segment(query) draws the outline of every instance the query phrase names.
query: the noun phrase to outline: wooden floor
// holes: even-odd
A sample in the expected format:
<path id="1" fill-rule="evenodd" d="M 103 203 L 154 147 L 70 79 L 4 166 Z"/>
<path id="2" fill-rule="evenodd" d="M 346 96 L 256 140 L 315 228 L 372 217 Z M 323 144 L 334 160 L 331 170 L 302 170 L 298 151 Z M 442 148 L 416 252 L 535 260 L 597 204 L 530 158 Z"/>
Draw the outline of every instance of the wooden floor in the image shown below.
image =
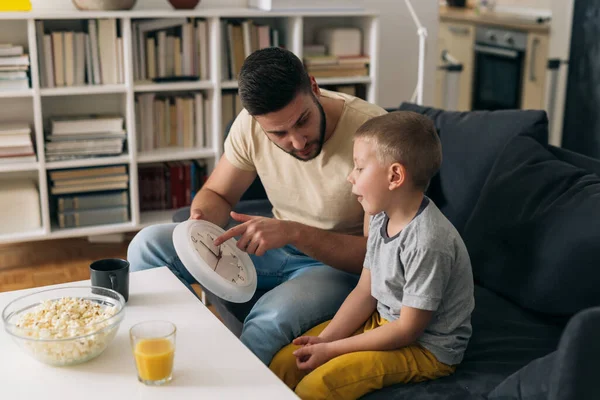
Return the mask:
<path id="1" fill-rule="evenodd" d="M 31 288 L 76 281 L 89 279 L 89 265 L 95 260 L 105 258 L 119 258 L 126 259 L 128 243 L 134 235 L 128 235 L 123 243 L 91 243 L 86 239 L 79 238 L 43 241 L 6 245 L 0 245 L 0 292 Z M 199 285 L 193 285 L 194 289 L 201 294 Z M 208 308 L 216 314 L 213 307 Z"/>
<path id="2" fill-rule="evenodd" d="M 96 259 L 116 257 L 121 258 L 126 258 L 128 243 L 132 237 L 127 237 L 125 242 L 116 244 L 92 243 L 80 238 L 31 242 L 0 246 L 0 292 L 48 285 L 85 279 L 89 279 L 89 265 Z"/>

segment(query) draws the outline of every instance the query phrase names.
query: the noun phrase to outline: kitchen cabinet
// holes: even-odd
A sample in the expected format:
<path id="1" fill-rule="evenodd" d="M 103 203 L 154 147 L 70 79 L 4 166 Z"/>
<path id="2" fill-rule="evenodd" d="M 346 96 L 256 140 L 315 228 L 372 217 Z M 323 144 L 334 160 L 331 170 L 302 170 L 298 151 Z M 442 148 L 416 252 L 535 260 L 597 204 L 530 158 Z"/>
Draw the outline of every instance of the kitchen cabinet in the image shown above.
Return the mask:
<path id="1" fill-rule="evenodd" d="M 458 88 L 459 86 L 457 109 L 461 111 L 466 111 L 471 109 L 472 86 L 474 59 L 475 27 L 473 24 L 441 21 L 439 26 L 438 43 L 438 55 L 436 59 L 437 65 L 442 65 L 442 52 L 446 51 L 461 63 L 463 64 L 463 70 L 460 74 Z M 444 99 L 444 83 L 447 72 L 443 70 L 437 70 L 436 73 L 435 107 L 445 108 Z"/>
<path id="2" fill-rule="evenodd" d="M 528 36 L 526 53 L 522 79 L 522 86 L 521 109 L 546 109 L 545 95 L 547 63 L 549 47 L 549 39 L 547 34 L 533 33 L 529 32 Z"/>

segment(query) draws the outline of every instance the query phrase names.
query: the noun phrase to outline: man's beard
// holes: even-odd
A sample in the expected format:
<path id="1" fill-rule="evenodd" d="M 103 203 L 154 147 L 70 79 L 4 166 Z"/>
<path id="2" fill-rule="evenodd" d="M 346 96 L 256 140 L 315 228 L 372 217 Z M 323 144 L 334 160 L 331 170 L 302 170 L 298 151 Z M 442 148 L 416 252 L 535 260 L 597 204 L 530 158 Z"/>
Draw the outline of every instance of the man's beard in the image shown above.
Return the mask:
<path id="1" fill-rule="evenodd" d="M 318 109 L 321 118 L 320 123 L 320 134 L 319 139 L 312 142 L 305 144 L 305 149 L 313 145 L 316 145 L 316 151 L 313 155 L 308 158 L 302 158 L 296 154 L 304 150 L 298 150 L 288 151 L 278 146 L 282 150 L 297 159 L 304 162 L 309 161 L 319 156 L 322 150 L 324 144 L 326 133 L 326 116 L 322 106 L 314 94 L 313 97 L 314 101 Z"/>

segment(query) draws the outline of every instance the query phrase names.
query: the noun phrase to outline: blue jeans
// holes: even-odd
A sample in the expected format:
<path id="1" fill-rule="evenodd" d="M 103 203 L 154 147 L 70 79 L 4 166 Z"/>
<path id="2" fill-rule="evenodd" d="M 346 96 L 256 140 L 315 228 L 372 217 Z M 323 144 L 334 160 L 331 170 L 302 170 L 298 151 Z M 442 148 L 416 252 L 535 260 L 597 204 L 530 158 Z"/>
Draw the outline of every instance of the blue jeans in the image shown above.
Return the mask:
<path id="1" fill-rule="evenodd" d="M 250 255 L 258 274 L 258 289 L 270 290 L 260 298 L 245 319 L 240 339 L 264 364 L 269 365 L 275 354 L 295 338 L 316 325 L 332 318 L 350 292 L 357 284 L 359 276 L 335 269 L 307 256 L 292 246 L 271 250 L 261 257 Z M 161 266 L 166 266 L 191 290 L 191 284 L 196 282 L 177 256 L 172 241 L 172 234 L 177 223 L 156 225 L 145 228 L 134 237 L 128 248 L 128 258 L 132 272 Z"/>

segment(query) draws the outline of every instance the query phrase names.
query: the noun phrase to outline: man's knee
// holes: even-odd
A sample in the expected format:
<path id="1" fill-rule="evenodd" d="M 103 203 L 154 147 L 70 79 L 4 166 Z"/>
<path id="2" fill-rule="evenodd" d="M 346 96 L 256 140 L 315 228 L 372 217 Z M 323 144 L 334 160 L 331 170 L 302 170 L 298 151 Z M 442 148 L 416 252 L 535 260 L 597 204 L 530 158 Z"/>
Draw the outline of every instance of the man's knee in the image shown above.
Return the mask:
<path id="1" fill-rule="evenodd" d="M 240 340 L 266 365 L 270 364 L 274 355 L 294 338 L 296 329 L 294 328 L 297 323 L 297 316 L 294 316 L 294 311 L 289 307 L 285 298 L 282 298 L 272 291 L 264 295 L 255 305 L 245 320 Z"/>
<path id="2" fill-rule="evenodd" d="M 138 232 L 129 244 L 127 254 L 127 258 L 130 263 L 131 271 L 135 271 L 153 268 L 164 265 L 167 258 L 174 256 L 174 250 L 172 240 L 173 224 L 162 224 L 147 227 Z"/>

